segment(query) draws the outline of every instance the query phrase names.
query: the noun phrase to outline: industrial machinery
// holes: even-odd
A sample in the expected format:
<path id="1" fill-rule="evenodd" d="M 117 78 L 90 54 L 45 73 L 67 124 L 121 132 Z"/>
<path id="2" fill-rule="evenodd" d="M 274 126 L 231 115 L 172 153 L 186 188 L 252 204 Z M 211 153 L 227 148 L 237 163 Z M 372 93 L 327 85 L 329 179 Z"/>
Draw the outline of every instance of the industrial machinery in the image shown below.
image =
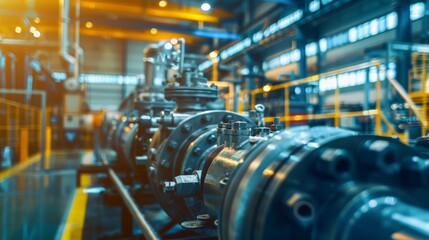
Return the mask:
<path id="1" fill-rule="evenodd" d="M 139 127 L 139 123 L 140 119 L 149 119 L 160 116 L 161 112 L 166 111 L 171 111 L 175 106 L 174 102 L 165 100 L 163 85 L 167 82 L 169 70 L 177 66 L 180 58 L 178 56 L 180 52 L 169 42 L 161 42 L 157 44 L 152 44 L 144 49 L 144 56 L 145 82 L 144 86 L 139 85 L 135 92 L 130 95 L 122 105 L 121 112 L 116 118 L 111 120 L 113 122 L 107 135 L 110 136 L 111 147 L 117 152 L 117 158 L 119 162 L 124 163 L 131 169 L 133 173 L 140 173 L 144 171 L 139 168 L 139 166 L 144 166 L 146 151 L 153 134 L 157 128 L 156 122 L 149 128 Z M 181 40 L 178 44 L 184 44 Z"/>
<path id="2" fill-rule="evenodd" d="M 243 121 L 236 121 L 231 124 L 220 124 L 217 129 L 219 142 L 223 138 L 225 143 L 217 147 L 201 148 L 200 153 L 203 158 L 190 174 L 173 176 L 170 181 L 165 181 L 157 188 L 163 188 L 165 194 L 160 193 L 161 205 L 174 218 L 178 220 L 195 217 L 194 220 L 183 221 L 181 226 L 192 229 L 218 228 L 218 237 L 224 239 L 429 239 L 429 193 L 428 189 L 429 163 L 427 155 L 403 144 L 393 138 L 357 135 L 353 132 L 329 127 L 296 127 L 266 136 L 267 128 L 259 128 L 260 135 L 256 137 L 251 136 L 247 123 Z M 197 159 L 194 153 L 199 142 L 184 141 L 176 150 L 180 157 L 171 157 L 171 148 L 161 146 L 158 150 L 158 159 L 176 159 L 172 164 L 176 172 L 184 171 L 184 163 Z M 163 180 L 158 176 L 156 184 Z"/>
<path id="3" fill-rule="evenodd" d="M 119 140 L 117 144 L 135 173 L 148 180 L 161 207 L 175 223 L 179 223 L 187 231 L 197 232 L 199 237 L 227 239 L 429 239 L 429 154 L 406 145 L 393 138 L 357 134 L 351 131 L 329 127 L 296 127 L 283 130 L 278 118 L 267 128 L 264 122 L 264 107 L 259 105 L 247 116 L 223 110 L 223 105 L 218 99 L 216 86 L 208 86 L 208 80 L 192 69 L 186 68 L 180 59 L 178 75 L 164 87 L 165 100 L 176 102 L 176 108 L 171 111 L 164 105 L 159 108 L 144 101 L 136 102 L 132 112 L 121 118 L 123 125 L 117 125 Z M 163 231 L 152 226 L 146 214 L 138 209 L 137 205 L 112 169 L 108 167 L 108 173 L 127 207 L 147 239 L 160 239 Z M 144 170 L 132 167 L 140 161 L 147 166 Z M 166 104 L 163 98 L 154 98 Z M 184 53 L 184 44 L 179 51 Z"/>

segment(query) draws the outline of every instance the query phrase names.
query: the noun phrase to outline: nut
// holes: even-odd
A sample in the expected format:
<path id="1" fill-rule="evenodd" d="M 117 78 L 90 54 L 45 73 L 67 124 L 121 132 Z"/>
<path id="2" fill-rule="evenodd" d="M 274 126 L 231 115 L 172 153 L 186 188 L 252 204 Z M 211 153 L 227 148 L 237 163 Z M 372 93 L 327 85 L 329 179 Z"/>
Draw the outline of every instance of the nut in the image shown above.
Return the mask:
<path id="1" fill-rule="evenodd" d="M 322 151 L 319 159 L 316 164 L 316 168 L 317 172 L 324 176 L 326 176 L 337 180 L 341 180 L 350 178 L 353 174 L 355 169 L 355 163 L 353 158 L 347 151 L 342 149 L 329 148 Z"/>

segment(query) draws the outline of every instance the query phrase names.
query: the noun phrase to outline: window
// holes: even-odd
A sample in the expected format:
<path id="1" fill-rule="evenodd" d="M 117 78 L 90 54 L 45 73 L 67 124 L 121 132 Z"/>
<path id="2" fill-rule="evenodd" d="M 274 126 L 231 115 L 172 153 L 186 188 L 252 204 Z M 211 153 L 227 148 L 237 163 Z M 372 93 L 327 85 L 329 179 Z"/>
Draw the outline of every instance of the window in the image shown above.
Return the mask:
<path id="1" fill-rule="evenodd" d="M 387 30 L 390 30 L 396 27 L 397 25 L 397 14 L 398 13 L 394 12 L 389 14 L 386 16 L 386 22 L 387 22 L 386 24 Z"/>

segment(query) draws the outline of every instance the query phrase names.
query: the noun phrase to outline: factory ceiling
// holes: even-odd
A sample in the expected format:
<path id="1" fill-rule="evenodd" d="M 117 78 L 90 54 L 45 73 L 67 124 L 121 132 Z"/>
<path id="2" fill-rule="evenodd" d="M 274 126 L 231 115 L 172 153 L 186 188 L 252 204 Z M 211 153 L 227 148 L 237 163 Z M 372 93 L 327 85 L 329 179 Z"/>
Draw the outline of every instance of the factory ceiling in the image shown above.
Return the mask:
<path id="1" fill-rule="evenodd" d="M 189 44 L 209 41 L 213 39 L 228 40 L 235 40 L 239 38 L 237 32 L 239 19 L 237 11 L 243 3 L 239 0 L 224 0 L 210 1 L 214 6 L 209 12 L 203 12 L 200 7 L 203 1 L 199 0 L 170 0 L 166 1 L 154 0 L 82 0 L 78 2 L 71 0 L 70 5 L 70 28 L 71 34 L 76 17 L 76 5 L 80 3 L 80 36 L 127 39 L 150 41 L 157 41 L 165 39 L 184 37 Z M 61 0 L 16 0 L 14 1 L 0 1 L 0 39 L 10 39 L 38 41 L 57 41 L 60 29 L 60 8 Z M 235 12 L 229 11 L 224 9 L 235 9 Z"/>

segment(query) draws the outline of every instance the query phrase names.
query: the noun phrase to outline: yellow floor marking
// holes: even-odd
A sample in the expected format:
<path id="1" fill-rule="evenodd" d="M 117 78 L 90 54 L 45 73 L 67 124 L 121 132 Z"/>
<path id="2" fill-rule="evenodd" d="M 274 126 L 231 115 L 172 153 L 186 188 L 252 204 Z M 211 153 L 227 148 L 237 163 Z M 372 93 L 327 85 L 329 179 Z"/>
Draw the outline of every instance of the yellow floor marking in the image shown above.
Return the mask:
<path id="1" fill-rule="evenodd" d="M 67 220 L 62 237 L 62 240 L 67 240 L 71 239 L 76 240 L 82 239 L 82 232 L 84 227 L 84 223 L 86 210 L 87 199 L 88 195 L 84 191 L 85 187 L 91 186 L 91 178 L 90 174 L 83 174 L 79 177 L 81 177 L 81 187 L 76 189 L 75 194 L 73 201 Z M 89 165 L 94 163 L 95 159 L 92 151 L 85 151 L 81 160 L 81 165 Z"/>
<path id="2" fill-rule="evenodd" d="M 83 154 L 81 161 L 81 164 L 84 165 L 90 165 L 94 163 L 95 162 L 95 158 L 93 152 L 94 151 L 85 151 Z M 81 177 L 81 187 L 87 187 L 91 185 L 91 175 L 89 174 L 82 174 Z"/>
<path id="3" fill-rule="evenodd" d="M 21 163 L 17 164 L 9 169 L 0 172 L 0 182 L 4 181 L 7 178 L 20 172 L 24 170 L 31 165 L 39 161 L 40 161 L 40 154 L 35 154 L 26 161 Z"/>
<path id="4" fill-rule="evenodd" d="M 77 188 L 74 197 L 70 211 L 68 215 L 67 220 L 62 236 L 61 240 L 77 240 L 82 239 L 82 235 L 84 224 L 86 209 L 88 195 L 84 192 L 84 188 Z"/>

